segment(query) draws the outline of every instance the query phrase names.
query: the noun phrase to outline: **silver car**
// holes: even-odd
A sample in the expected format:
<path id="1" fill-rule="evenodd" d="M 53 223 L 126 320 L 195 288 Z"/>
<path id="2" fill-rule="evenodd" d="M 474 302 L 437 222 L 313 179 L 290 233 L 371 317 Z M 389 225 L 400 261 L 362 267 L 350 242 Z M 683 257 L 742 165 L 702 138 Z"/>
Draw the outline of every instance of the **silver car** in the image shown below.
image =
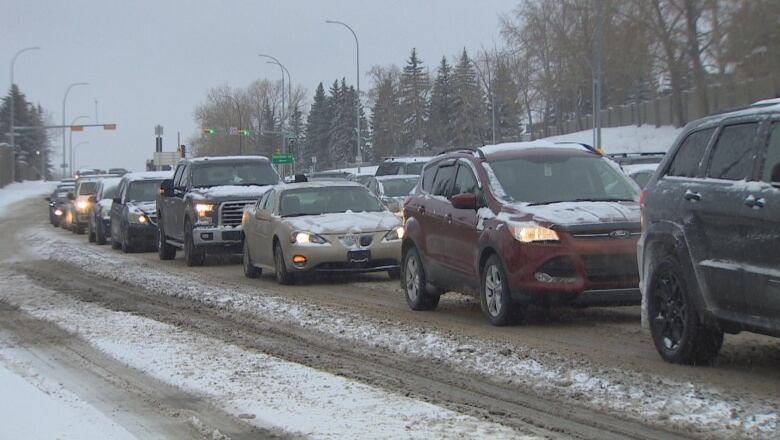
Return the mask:
<path id="1" fill-rule="evenodd" d="M 398 278 L 401 252 L 401 241 L 404 231 L 401 221 L 383 205 L 381 201 L 366 188 L 356 183 L 339 181 L 298 183 L 275 186 L 259 199 L 257 203 L 244 211 L 242 222 L 244 271 L 246 276 L 252 278 L 259 276 L 263 268 L 274 269 L 278 283 L 291 284 L 299 274 L 315 272 L 370 272 L 387 271 L 392 278 Z"/>
<path id="2" fill-rule="evenodd" d="M 388 207 L 393 212 L 400 216 L 406 198 L 415 187 L 419 179 L 419 175 L 385 175 L 371 177 L 366 184 L 367 188 L 381 199 Z"/>

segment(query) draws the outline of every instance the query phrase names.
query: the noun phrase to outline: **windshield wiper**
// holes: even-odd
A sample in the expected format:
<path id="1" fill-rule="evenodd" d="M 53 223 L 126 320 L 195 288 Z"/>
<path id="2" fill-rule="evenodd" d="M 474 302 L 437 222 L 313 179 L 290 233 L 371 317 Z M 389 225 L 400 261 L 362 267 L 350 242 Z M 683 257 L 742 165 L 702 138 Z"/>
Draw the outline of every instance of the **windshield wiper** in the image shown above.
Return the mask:
<path id="1" fill-rule="evenodd" d="M 313 215 L 317 215 L 319 214 L 300 213 L 297 213 L 293 214 L 289 214 L 283 215 L 280 217 L 285 218 L 296 217 Z"/>

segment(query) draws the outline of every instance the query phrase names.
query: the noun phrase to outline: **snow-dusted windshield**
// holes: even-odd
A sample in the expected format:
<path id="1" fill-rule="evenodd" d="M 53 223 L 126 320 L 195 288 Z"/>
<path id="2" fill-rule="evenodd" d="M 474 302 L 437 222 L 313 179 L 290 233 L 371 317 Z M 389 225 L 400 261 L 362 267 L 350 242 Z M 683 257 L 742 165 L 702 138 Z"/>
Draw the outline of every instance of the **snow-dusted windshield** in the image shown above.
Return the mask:
<path id="1" fill-rule="evenodd" d="M 543 204 L 578 201 L 638 201 L 637 191 L 624 175 L 600 157 L 581 157 L 540 156 L 531 158 L 518 158 L 491 162 L 490 166 L 509 201 L 533 204 Z"/>
<path id="2" fill-rule="evenodd" d="M 408 195 L 416 185 L 418 179 L 414 178 L 401 178 L 397 179 L 382 180 L 381 184 L 383 188 L 383 195 L 387 197 L 399 197 Z"/>
<path id="3" fill-rule="evenodd" d="M 140 181 L 135 181 L 130 183 L 127 193 L 127 201 L 131 202 L 148 201 L 154 201 L 159 191 L 161 180 L 144 180 Z"/>
<path id="4" fill-rule="evenodd" d="M 320 188 L 309 188 L 289 190 L 283 192 L 281 196 L 279 210 L 281 217 L 287 217 L 336 213 L 341 213 L 349 211 L 356 212 L 382 212 L 384 208 L 380 201 L 364 187 L 322 187 Z"/>
<path id="5" fill-rule="evenodd" d="M 206 187 L 230 185 L 273 185 L 279 182 L 279 176 L 269 163 L 264 161 L 251 161 L 247 162 L 223 162 L 201 163 L 194 167 L 192 177 L 193 186 L 198 187 Z"/>
<path id="6" fill-rule="evenodd" d="M 95 193 L 97 182 L 83 182 L 79 187 L 79 195 L 91 195 Z"/>

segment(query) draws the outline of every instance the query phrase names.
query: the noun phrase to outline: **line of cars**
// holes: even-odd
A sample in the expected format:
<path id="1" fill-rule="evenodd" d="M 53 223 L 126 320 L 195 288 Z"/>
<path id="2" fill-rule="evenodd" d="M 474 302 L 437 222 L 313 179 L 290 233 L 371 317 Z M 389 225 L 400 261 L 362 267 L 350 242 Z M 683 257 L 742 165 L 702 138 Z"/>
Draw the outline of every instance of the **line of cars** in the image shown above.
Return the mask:
<path id="1" fill-rule="evenodd" d="M 139 236 L 155 238 L 160 260 L 170 260 L 181 250 L 188 266 L 202 265 L 210 253 L 242 254 L 244 275 L 252 279 L 269 269 L 280 284 L 290 284 L 305 274 L 327 272 L 387 272 L 391 278 L 399 278 L 410 309 L 435 310 L 443 293 L 452 290 L 477 296 L 487 320 L 498 326 L 520 322 L 533 306 L 642 305 L 643 319 L 663 360 L 698 365 L 714 361 L 726 332 L 752 331 L 780 337 L 780 101 L 691 123 L 657 167 L 644 191 L 613 161 L 587 145 L 541 141 L 494 145 L 445 152 L 422 161 L 397 161 L 404 165 L 364 180 L 365 186 L 336 176 L 284 184 L 266 157 L 254 156 L 197 158 L 180 162 L 171 178 L 148 176 L 157 186 L 140 200 L 130 195 L 138 177 L 123 177 L 115 194 L 108 218 L 112 245 L 128 249 L 139 225 L 155 226 Z M 418 171 L 406 166 L 422 162 Z"/>

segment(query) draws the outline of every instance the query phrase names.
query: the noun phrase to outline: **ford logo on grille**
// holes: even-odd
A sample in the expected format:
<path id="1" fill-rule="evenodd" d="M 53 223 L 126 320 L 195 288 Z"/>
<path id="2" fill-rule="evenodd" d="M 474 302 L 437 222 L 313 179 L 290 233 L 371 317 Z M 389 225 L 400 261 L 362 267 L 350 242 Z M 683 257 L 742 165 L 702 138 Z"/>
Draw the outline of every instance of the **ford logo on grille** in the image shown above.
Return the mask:
<path id="1" fill-rule="evenodd" d="M 630 236 L 630 232 L 625 230 L 616 230 L 611 232 L 610 232 L 609 236 L 612 238 L 619 239 L 626 238 Z"/>

